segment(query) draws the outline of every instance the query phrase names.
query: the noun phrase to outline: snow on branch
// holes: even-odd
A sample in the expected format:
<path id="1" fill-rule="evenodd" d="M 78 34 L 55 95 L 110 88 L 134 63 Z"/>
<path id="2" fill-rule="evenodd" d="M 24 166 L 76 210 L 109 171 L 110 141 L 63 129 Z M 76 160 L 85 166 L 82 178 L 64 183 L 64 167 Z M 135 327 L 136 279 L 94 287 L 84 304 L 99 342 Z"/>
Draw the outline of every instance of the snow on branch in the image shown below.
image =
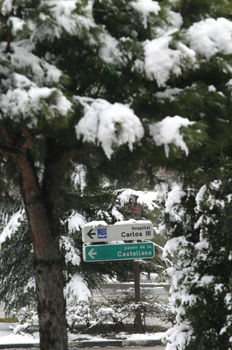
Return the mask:
<path id="1" fill-rule="evenodd" d="M 73 211 L 71 215 L 66 220 L 68 224 L 68 230 L 69 232 L 76 231 L 80 230 L 86 223 L 86 218 L 81 214 L 74 211 Z"/>
<path id="2" fill-rule="evenodd" d="M 101 45 L 99 51 L 99 55 L 103 61 L 107 63 L 114 64 L 118 64 L 122 62 L 122 53 L 119 48 L 118 45 L 118 41 L 113 37 L 104 31 L 103 33 L 99 33 L 98 37 L 100 41 Z"/>
<path id="3" fill-rule="evenodd" d="M 190 325 L 186 324 L 182 324 L 180 325 L 176 325 L 172 328 L 171 328 L 166 332 L 165 337 L 164 339 L 167 341 L 166 350 L 176 350 L 177 348 L 180 350 L 184 350 L 190 341 L 193 331 Z"/>
<path id="4" fill-rule="evenodd" d="M 144 129 L 139 119 L 129 107 L 120 103 L 116 103 L 112 104 L 105 100 L 101 99 L 96 99 L 76 97 L 75 99 L 83 105 L 84 109 L 84 115 L 76 126 L 77 139 L 83 138 L 83 141 L 96 143 L 101 145 L 108 159 L 110 159 L 114 151 L 115 146 L 119 146 L 127 143 L 132 152 L 134 143 L 142 138 L 144 134 Z"/>
<path id="5" fill-rule="evenodd" d="M 152 191 L 139 191 L 131 189 L 127 188 L 129 189 L 119 190 L 117 190 L 116 193 L 119 193 L 118 198 L 120 202 L 121 205 L 123 206 L 128 203 L 130 199 L 132 196 L 136 196 L 137 198 L 137 203 L 141 205 L 145 205 L 149 210 L 154 210 L 155 208 L 159 208 L 158 204 L 154 202 L 156 201 L 154 200 L 158 200 L 158 192 Z"/>
<path id="6" fill-rule="evenodd" d="M 21 224 L 21 220 L 23 219 L 24 213 L 24 209 L 21 209 L 12 215 L 9 221 L 5 227 L 0 235 L 0 244 L 4 243 L 7 238 L 11 238 L 11 237 L 17 230 Z"/>
<path id="7" fill-rule="evenodd" d="M 61 236 L 60 245 L 61 248 L 64 248 L 65 252 L 65 257 L 66 263 L 71 261 L 72 265 L 77 265 L 77 267 L 80 263 L 81 258 L 80 257 L 80 253 L 78 249 L 74 247 L 74 244 L 71 237 Z"/>
<path id="8" fill-rule="evenodd" d="M 72 181 L 75 189 L 78 189 L 76 188 L 80 187 L 82 193 L 86 185 L 86 168 L 83 164 L 79 164 L 75 166 L 74 171 L 71 176 Z"/>
<path id="9" fill-rule="evenodd" d="M 196 56 L 194 51 L 190 49 L 182 43 L 176 43 L 176 50 L 169 47 L 172 41 L 172 36 L 163 36 L 157 39 L 149 40 L 144 41 L 144 48 L 145 60 L 144 64 L 146 73 L 149 79 L 153 80 L 155 78 L 159 87 L 165 85 L 171 74 L 178 76 L 182 74 L 182 68 L 187 67 L 192 68 L 196 61 Z"/>
<path id="10" fill-rule="evenodd" d="M 231 40 L 232 32 L 232 22 L 224 18 L 212 19 L 214 18 L 208 18 L 206 19 L 195 23 L 188 29 L 187 34 L 187 39 L 191 49 L 193 49 L 197 53 L 205 57 L 209 60 L 211 57 L 219 52 L 223 52 L 225 54 L 232 54 L 232 38 Z"/>
<path id="11" fill-rule="evenodd" d="M 84 301 L 88 301 L 88 299 L 91 295 L 91 293 L 82 277 L 81 276 L 76 274 L 71 279 L 64 289 L 64 294 L 67 300 L 68 305 L 70 306 L 79 302 Z"/>
<path id="12" fill-rule="evenodd" d="M 11 13 L 11 12 L 13 8 L 13 2 L 15 1 L 11 0 L 4 0 L 2 4 L 2 6 L 1 11 L 4 16 L 5 16 L 10 13 Z"/>
<path id="13" fill-rule="evenodd" d="M 30 75 L 31 80 L 40 86 L 49 85 L 55 83 L 59 83 L 62 73 L 56 66 L 49 63 L 39 57 L 35 55 L 31 52 L 32 48 L 27 42 L 23 42 L 15 43 L 11 43 L 13 51 L 10 54 L 11 64 L 20 71 L 24 71 L 27 72 L 28 76 Z"/>
<path id="14" fill-rule="evenodd" d="M 130 2 L 130 6 L 131 6 L 142 15 L 143 19 L 143 24 L 146 29 L 147 27 L 147 20 L 148 16 L 152 13 L 156 15 L 158 14 L 161 9 L 161 8 L 158 2 L 157 1 L 147 0 L 137 0 L 136 2 L 134 1 Z"/>
<path id="15" fill-rule="evenodd" d="M 157 123 L 152 124 L 149 126 L 150 130 L 150 134 L 153 138 L 157 146 L 164 145 L 165 151 L 167 158 L 169 155 L 169 149 L 170 151 L 169 145 L 172 144 L 184 151 L 187 156 L 188 154 L 188 148 L 186 144 L 183 139 L 183 135 L 180 132 L 181 127 L 187 127 L 196 123 L 189 121 L 189 119 L 178 116 L 171 117 L 167 116 L 161 121 Z"/>
<path id="16" fill-rule="evenodd" d="M 46 37 L 51 38 L 51 39 L 55 37 L 60 38 L 63 32 L 69 33 L 71 35 L 81 35 L 83 31 L 89 30 L 90 28 L 96 26 L 92 18 L 90 9 L 87 8 L 85 9 L 82 8 L 82 13 L 77 13 L 77 7 L 82 2 L 77 0 L 61 1 L 50 0 L 48 1 L 41 1 L 40 18 L 44 25 L 35 30 L 33 35 L 33 39 L 37 39 L 39 41 L 43 40 Z M 51 17 L 53 21 L 51 23 Z"/>
<path id="17" fill-rule="evenodd" d="M 12 88 L 8 90 L 6 94 L 2 94 L 0 98 L 0 106 L 1 112 L 0 117 L 6 116 L 17 117 L 20 119 L 22 115 L 25 118 L 31 118 L 31 125 L 37 125 L 38 121 L 37 115 L 40 111 L 40 116 L 43 111 L 47 119 L 54 119 L 58 116 L 66 116 L 71 111 L 72 105 L 70 101 L 58 90 L 55 88 L 39 87 L 25 76 L 17 73 L 12 74 L 12 81 L 7 82 L 12 84 Z"/>
<path id="18" fill-rule="evenodd" d="M 165 205 L 166 212 L 170 213 L 172 210 L 174 205 L 177 204 L 181 203 L 181 198 L 185 196 L 186 194 L 186 192 L 182 190 L 182 186 L 179 184 L 174 183 L 172 189 L 168 194 L 168 196 Z"/>

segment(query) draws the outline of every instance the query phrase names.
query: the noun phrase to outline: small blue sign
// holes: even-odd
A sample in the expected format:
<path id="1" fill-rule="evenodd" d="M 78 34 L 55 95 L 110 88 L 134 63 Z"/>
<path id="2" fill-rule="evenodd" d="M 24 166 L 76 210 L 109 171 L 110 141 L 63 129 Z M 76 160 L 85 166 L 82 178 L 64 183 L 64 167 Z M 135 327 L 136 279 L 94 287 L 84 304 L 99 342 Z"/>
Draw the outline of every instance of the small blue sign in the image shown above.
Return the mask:
<path id="1" fill-rule="evenodd" d="M 101 229 L 97 229 L 97 235 L 98 239 L 103 239 L 107 238 L 107 229 L 105 228 L 99 228 Z"/>

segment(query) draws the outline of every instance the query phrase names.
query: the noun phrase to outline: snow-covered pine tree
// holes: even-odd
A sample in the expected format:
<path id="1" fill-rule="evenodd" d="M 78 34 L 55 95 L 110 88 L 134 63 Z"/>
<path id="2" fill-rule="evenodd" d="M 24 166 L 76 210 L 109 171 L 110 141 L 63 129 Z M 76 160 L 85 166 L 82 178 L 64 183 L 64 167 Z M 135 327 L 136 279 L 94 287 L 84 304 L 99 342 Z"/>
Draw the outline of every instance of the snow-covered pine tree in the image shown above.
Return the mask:
<path id="1" fill-rule="evenodd" d="M 224 18 L 216 18 L 221 9 L 228 9 L 229 3 L 221 0 L 220 7 L 216 1 L 193 1 L 189 7 L 189 1 L 115 0 L 90 1 L 82 0 L 50 1 L 2 0 L 1 4 L 0 85 L 0 125 L 1 129 L 0 142 L 1 161 L 8 178 L 11 174 L 18 182 L 30 227 L 34 250 L 33 264 L 37 290 L 41 343 L 41 349 L 67 349 L 62 270 L 59 247 L 60 235 L 59 217 L 60 191 L 65 184 L 64 175 L 70 176 L 70 160 L 86 167 L 88 184 L 97 186 L 104 176 L 129 184 L 131 172 L 134 176 L 143 175 L 142 167 L 148 175 L 148 184 L 152 185 L 155 175 L 153 168 L 159 165 L 185 167 L 197 166 L 200 160 L 223 143 L 230 130 L 230 123 L 224 122 L 232 118 L 229 112 L 230 84 L 231 22 Z M 192 154 L 188 163 L 184 161 L 190 150 Z M 203 143 L 203 151 L 195 148 Z"/>
<path id="2" fill-rule="evenodd" d="M 187 192 L 182 194 L 182 211 L 185 207 L 186 222 L 178 225 L 174 224 L 172 231 L 173 238 L 166 243 L 165 251 L 173 257 L 176 265 L 168 269 L 172 283 L 171 296 L 174 307 L 177 313 L 177 324 L 166 333 L 168 342 L 167 349 L 215 349 L 220 350 L 232 348 L 231 327 L 232 323 L 231 300 L 232 296 L 231 273 L 232 269 L 231 256 L 232 249 L 231 214 L 231 200 L 232 196 L 231 175 L 232 168 L 231 147 L 231 139 L 230 145 L 227 149 L 227 155 L 221 154 L 211 168 L 211 181 L 204 185 L 198 190 L 193 188 Z M 216 173 L 218 178 L 212 180 Z M 214 171 L 217 165 L 217 172 Z"/>

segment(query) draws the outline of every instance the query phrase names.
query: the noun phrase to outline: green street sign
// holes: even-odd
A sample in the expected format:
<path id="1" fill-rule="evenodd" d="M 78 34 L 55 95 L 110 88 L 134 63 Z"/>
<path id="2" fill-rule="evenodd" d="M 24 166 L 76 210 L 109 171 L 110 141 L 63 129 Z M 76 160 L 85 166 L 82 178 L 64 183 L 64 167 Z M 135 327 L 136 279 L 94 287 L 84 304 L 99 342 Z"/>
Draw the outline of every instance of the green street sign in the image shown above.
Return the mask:
<path id="1" fill-rule="evenodd" d="M 154 246 L 152 242 L 143 242 L 141 243 L 136 243 L 114 244 L 92 245 L 83 245 L 83 255 L 84 261 L 89 262 L 109 261 L 122 260 L 129 260 L 142 259 L 153 258 L 155 255 L 154 250 Z"/>

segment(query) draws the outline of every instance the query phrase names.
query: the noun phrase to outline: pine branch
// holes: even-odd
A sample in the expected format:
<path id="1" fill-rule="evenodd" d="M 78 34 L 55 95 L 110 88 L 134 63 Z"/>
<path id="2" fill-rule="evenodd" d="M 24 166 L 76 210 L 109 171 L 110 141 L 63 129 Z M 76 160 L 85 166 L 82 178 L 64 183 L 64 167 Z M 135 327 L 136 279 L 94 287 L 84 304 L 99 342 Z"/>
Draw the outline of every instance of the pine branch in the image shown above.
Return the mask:
<path id="1" fill-rule="evenodd" d="M 15 156 L 21 155 L 19 154 L 21 153 L 18 149 L 12 148 L 11 148 L 2 144 L 0 144 L 0 153 L 2 153 L 6 155 Z"/>
<path id="2" fill-rule="evenodd" d="M 11 30 L 12 32 L 12 25 L 11 25 L 9 26 L 8 27 L 7 39 L 7 43 L 6 47 L 5 52 L 8 53 L 11 51 L 11 47 L 12 35 Z M 13 0 L 12 5 L 12 9 L 14 8 L 15 0 Z M 11 17 L 9 16 L 13 14 L 13 10 L 9 13 L 8 18 Z"/>
<path id="3" fill-rule="evenodd" d="M 8 132 L 6 128 L 3 126 L 2 125 L 1 131 L 1 135 L 4 139 L 5 142 L 3 143 L 5 144 L 10 148 L 14 147 L 13 146 L 13 141 L 11 137 L 10 137 Z"/>
<path id="4" fill-rule="evenodd" d="M 27 151 L 31 144 L 33 140 L 33 136 L 32 135 L 28 130 L 29 129 L 22 129 L 22 133 L 24 137 L 24 138 L 25 139 L 21 140 L 20 145 L 16 148 L 19 148 L 25 152 L 26 151 Z"/>
<path id="5" fill-rule="evenodd" d="M 191 9 L 192 5 L 191 1 L 187 0 L 184 2 L 183 8 L 181 12 L 182 17 L 184 17 L 189 10 Z"/>
<path id="6" fill-rule="evenodd" d="M 2 127 L 2 131 L 1 135 L 2 143 L 0 143 L 0 153 L 4 154 L 7 156 L 17 156 L 21 155 L 26 152 L 29 148 L 33 140 L 33 137 L 31 133 L 26 129 L 22 129 L 22 136 L 19 142 L 18 143 L 18 139 L 17 135 L 11 136 L 5 127 Z"/>

